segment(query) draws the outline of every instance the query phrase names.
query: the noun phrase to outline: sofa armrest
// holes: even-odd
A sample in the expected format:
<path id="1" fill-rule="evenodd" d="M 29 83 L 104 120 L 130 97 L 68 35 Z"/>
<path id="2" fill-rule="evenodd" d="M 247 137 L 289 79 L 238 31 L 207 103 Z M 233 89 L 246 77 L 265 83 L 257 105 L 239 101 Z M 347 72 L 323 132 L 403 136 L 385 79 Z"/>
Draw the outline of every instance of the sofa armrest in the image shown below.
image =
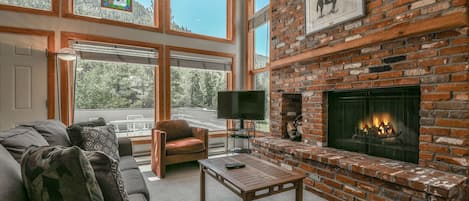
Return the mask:
<path id="1" fill-rule="evenodd" d="M 133 154 L 132 143 L 130 139 L 131 138 L 123 137 L 119 137 L 118 140 L 119 147 L 118 148 L 120 157 L 121 156 L 132 156 Z"/>
<path id="2" fill-rule="evenodd" d="M 191 126 L 192 134 L 194 137 L 199 139 L 203 141 L 204 143 L 205 150 L 206 156 L 207 159 L 208 155 L 208 129 L 202 128 L 192 127 Z"/>

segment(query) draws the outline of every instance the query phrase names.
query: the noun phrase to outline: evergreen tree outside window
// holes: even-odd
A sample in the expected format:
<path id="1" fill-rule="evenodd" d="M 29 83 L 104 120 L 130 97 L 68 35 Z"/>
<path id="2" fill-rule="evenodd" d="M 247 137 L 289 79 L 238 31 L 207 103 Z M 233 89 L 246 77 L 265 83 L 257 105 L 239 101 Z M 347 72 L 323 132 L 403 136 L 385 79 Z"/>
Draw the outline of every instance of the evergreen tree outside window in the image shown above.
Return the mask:
<path id="1" fill-rule="evenodd" d="M 150 135 L 152 126 L 150 122 L 154 118 L 155 98 L 155 81 L 154 79 L 155 67 L 151 65 L 120 63 L 109 62 L 79 59 L 76 72 L 75 93 L 75 101 L 74 122 L 80 122 L 87 121 L 102 117 L 109 123 L 115 125 L 118 135 L 132 136 L 145 135 Z M 125 123 L 133 116 L 137 116 L 137 119 L 147 120 L 145 124 L 137 122 Z"/>
<path id="2" fill-rule="evenodd" d="M 192 126 L 207 128 L 211 131 L 226 130 L 226 121 L 221 119 L 217 119 L 217 95 L 218 91 L 223 91 L 227 90 L 227 72 L 224 71 L 208 70 L 172 66 L 170 72 L 171 79 L 170 83 L 171 91 L 171 119 L 184 119 Z"/>

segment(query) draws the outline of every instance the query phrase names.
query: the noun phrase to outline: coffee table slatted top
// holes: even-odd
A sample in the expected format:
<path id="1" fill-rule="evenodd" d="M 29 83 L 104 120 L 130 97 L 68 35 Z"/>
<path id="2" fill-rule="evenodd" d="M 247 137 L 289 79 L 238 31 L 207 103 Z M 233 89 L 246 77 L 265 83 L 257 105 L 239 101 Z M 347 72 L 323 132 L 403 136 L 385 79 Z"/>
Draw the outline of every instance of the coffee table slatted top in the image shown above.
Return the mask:
<path id="1" fill-rule="evenodd" d="M 239 154 L 241 155 L 201 160 L 198 162 L 203 166 L 214 172 L 218 175 L 222 177 L 241 189 L 245 192 L 254 191 L 265 188 L 266 185 L 270 186 L 282 184 L 291 181 L 303 179 L 305 175 L 300 173 L 288 170 L 277 166 L 268 162 L 246 154 Z M 243 163 L 247 166 L 243 168 L 235 169 L 227 169 L 224 164 L 231 163 L 236 163 Z"/>

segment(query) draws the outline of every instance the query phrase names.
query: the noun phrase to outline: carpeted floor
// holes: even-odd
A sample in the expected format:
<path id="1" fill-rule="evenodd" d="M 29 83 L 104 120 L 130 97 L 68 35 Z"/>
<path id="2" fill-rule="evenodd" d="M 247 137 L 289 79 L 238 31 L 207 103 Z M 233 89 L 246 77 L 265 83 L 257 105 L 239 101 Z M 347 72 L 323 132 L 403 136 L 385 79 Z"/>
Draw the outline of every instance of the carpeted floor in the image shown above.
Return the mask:
<path id="1" fill-rule="evenodd" d="M 197 162 L 192 162 L 176 165 L 168 166 L 166 176 L 165 178 L 161 180 L 150 171 L 149 165 L 139 167 L 140 168 L 146 180 L 151 196 L 151 201 L 199 201 L 199 195 L 200 189 L 199 167 Z M 206 201 L 240 201 L 241 199 L 236 195 L 209 176 L 206 176 Z M 294 191 L 289 191 L 269 197 L 258 200 L 260 201 L 295 201 L 295 196 Z M 304 191 L 304 201 L 323 201 L 325 200 L 307 191 Z"/>

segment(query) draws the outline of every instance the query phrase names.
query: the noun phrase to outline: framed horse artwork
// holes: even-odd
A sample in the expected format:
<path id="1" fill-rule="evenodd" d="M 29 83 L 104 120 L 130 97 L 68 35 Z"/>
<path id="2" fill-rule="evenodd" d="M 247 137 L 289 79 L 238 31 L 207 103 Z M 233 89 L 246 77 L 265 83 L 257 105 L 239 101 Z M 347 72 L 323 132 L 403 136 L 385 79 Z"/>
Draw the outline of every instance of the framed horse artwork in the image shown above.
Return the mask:
<path id="1" fill-rule="evenodd" d="M 365 0 L 305 0 L 305 9 L 306 14 L 305 18 L 306 22 L 306 34 L 313 33 L 344 22 L 356 19 L 365 16 Z"/>

